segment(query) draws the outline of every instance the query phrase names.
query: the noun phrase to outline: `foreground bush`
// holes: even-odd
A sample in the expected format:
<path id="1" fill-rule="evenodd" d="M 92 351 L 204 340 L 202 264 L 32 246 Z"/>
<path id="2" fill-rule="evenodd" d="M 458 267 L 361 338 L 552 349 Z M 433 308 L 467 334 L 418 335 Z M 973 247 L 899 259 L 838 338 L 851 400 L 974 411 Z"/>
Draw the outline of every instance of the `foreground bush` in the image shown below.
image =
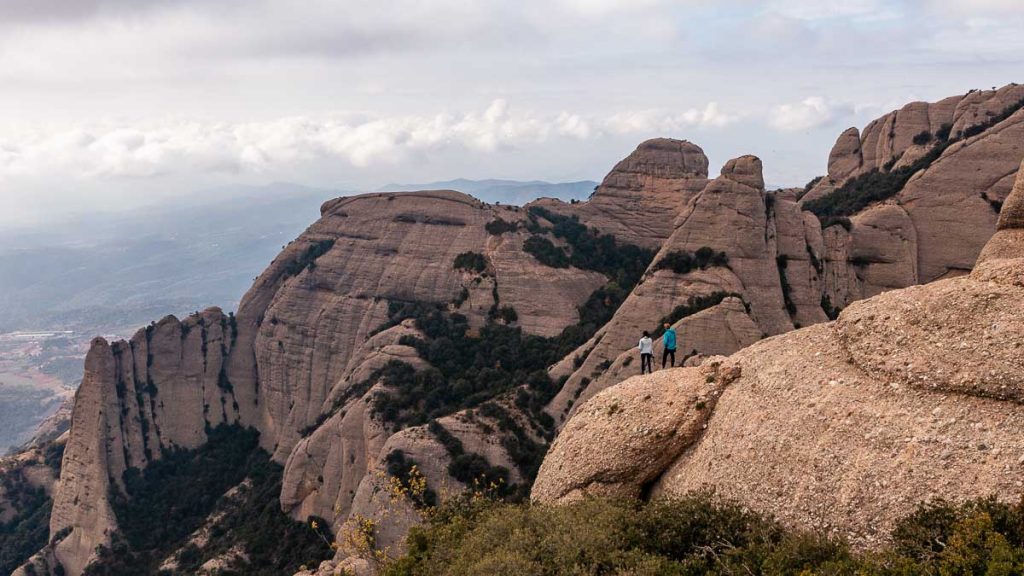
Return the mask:
<path id="1" fill-rule="evenodd" d="M 854 553 L 845 541 L 814 533 L 787 530 L 769 516 L 758 514 L 703 492 L 679 499 L 643 503 L 592 499 L 565 506 L 546 506 L 463 499 L 443 506 L 425 524 L 409 533 L 407 554 L 389 563 L 381 573 L 386 576 L 479 575 L 605 575 L 815 575 L 1005 575 L 1024 574 L 1024 508 L 985 500 L 955 506 L 941 502 L 926 506 L 900 523 L 893 535 L 894 544 L 888 549 L 869 553 Z"/>

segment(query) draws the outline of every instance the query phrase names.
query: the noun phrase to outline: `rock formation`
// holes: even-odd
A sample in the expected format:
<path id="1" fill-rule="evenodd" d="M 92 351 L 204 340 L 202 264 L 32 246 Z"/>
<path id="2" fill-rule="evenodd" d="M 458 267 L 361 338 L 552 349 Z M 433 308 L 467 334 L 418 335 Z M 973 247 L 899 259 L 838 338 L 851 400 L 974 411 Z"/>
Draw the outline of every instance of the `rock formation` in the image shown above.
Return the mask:
<path id="1" fill-rule="evenodd" d="M 233 316 L 212 308 L 180 321 L 170 316 L 123 342 L 94 341 L 77 398 L 50 524 L 54 541 L 32 561 L 38 573 L 52 571 L 58 562 L 69 576 L 78 576 L 118 527 L 108 499 L 130 467 L 143 469 L 167 449 L 200 447 L 218 424 L 237 424 L 259 430 L 261 444 L 284 468 L 280 504 L 294 518 L 326 517 L 336 531 L 354 516 L 380 520 L 379 541 L 398 546 L 413 514 L 385 514 L 378 500 L 390 456 L 400 452 L 419 464 L 431 489 L 439 493 L 463 489 L 448 467 L 460 454 L 506 470 L 511 484 L 529 483 L 529 459 L 538 456 L 572 414 L 549 462 L 586 436 L 577 427 L 611 409 L 605 395 L 643 385 L 613 386 L 639 371 L 632 352 L 640 332 L 670 321 L 681 331 L 677 362 L 706 364 L 679 372 L 680 385 L 662 382 L 658 398 L 681 394 L 687 411 L 651 418 L 651 433 L 614 477 L 629 478 L 649 440 L 670 427 L 697 432 L 688 444 L 650 457 L 656 472 L 628 479 L 630 494 L 639 487 L 669 493 L 703 482 L 686 464 L 690 459 L 746 482 L 761 478 L 790 498 L 833 478 L 819 469 L 860 449 L 854 439 L 874 432 L 863 455 L 880 458 L 884 447 L 914 463 L 941 443 L 953 458 L 967 457 L 965 448 L 935 428 L 910 428 L 929 417 L 913 404 L 919 397 L 952 411 L 962 395 L 987 426 L 1008 414 L 1006 400 L 978 397 L 981 392 L 1013 397 L 1013 381 L 995 377 L 978 382 L 976 357 L 966 353 L 963 368 L 939 378 L 936 360 L 908 358 L 911 367 L 880 360 L 873 340 L 857 341 L 857 324 L 885 334 L 894 318 L 890 345 L 950 336 L 939 328 L 900 333 L 903 320 L 934 328 L 928 317 L 915 316 L 907 293 L 887 291 L 966 272 L 996 227 L 996 212 L 1024 155 L 1021 110 L 1003 114 L 1024 97 L 1024 88 L 1013 85 L 927 105 L 912 104 L 859 130 L 844 131 L 829 159 L 829 175 L 808 191 L 765 191 L 760 160 L 750 155 L 728 161 L 717 178 L 708 180 L 708 159 L 694 143 L 667 139 L 646 141 L 611 171 L 587 203 L 542 200 L 522 208 L 489 205 L 452 191 L 365 194 L 326 202 L 317 221 L 287 247 L 256 280 Z M 397 361 L 423 373 L 437 368 L 421 356 L 422 327 L 395 312 L 424 305 L 464 319 L 470 334 L 508 324 L 549 346 L 584 331 L 581 311 L 614 304 L 615 310 L 568 347 L 578 349 L 543 364 L 558 389 L 541 393 L 525 385 L 431 417 L 440 428 L 385 420 L 375 409 L 375 398 L 392 390 L 381 370 Z M 829 435 L 828 399 L 841 392 L 851 394 L 849 423 L 832 460 L 795 462 L 808 475 L 784 484 L 772 460 L 737 472 L 728 467 L 764 446 L 759 431 L 742 427 L 761 417 L 768 432 L 795 418 L 820 435 Z M 807 206 L 874 170 L 907 176 L 895 195 L 860 206 L 843 224 L 823 226 Z M 635 286 L 599 267 L 572 260 L 578 248 L 562 230 L 591 233 L 587 242 L 628 245 L 654 259 Z M 910 292 L 922 302 L 939 307 L 968 298 L 983 284 L 976 278 L 941 284 L 947 292 Z M 837 512 L 856 505 L 885 519 L 879 502 L 865 504 L 867 486 L 854 485 L 827 497 Z M 999 279 L 993 314 L 1014 288 L 1013 270 L 983 258 L 978 270 Z M 917 439 L 901 445 L 874 420 L 890 397 L 904 410 L 885 425 Z M 1018 236 L 1015 224 L 1004 224 L 985 252 L 999 262 Z M 536 493 L 558 500 L 561 479 L 549 465 Z M 1002 464 L 1015 444 L 994 430 L 985 447 L 1003 446 L 994 462 Z M 1020 200 L 1010 197 L 1003 210 L 1008 222 L 1020 220 Z M 976 489 L 1003 489 L 1002 480 L 982 474 Z M 803 431 L 787 425 L 777 437 L 804 443 Z M 629 396 L 630 415 L 655 403 Z M 949 316 L 936 316 L 963 330 L 980 329 Z M 574 477 L 572 492 L 586 493 L 590 480 Z M 849 308 L 837 324 L 820 325 L 844 306 Z M 923 159 L 926 165 L 908 175 L 898 171 Z M 605 478 L 600 492 L 614 491 L 619 481 Z M 752 489 L 751 497 L 769 503 L 772 494 Z M 859 468 L 850 481 L 875 481 Z M 780 515 L 799 519 L 799 510 L 779 508 Z M 712 448 L 735 444 L 727 458 Z M 806 394 L 813 406 L 787 402 Z M 885 292 L 867 304 L 851 303 Z M 936 494 L 953 493 L 936 482 Z M 734 354 L 728 361 L 705 357 Z"/>
<path id="2" fill-rule="evenodd" d="M 821 324 L 759 342 L 727 358 L 711 358 L 699 367 L 678 369 L 630 379 L 597 395 L 570 419 L 550 449 L 533 489 L 534 500 L 556 503 L 589 495 L 666 497 L 709 486 L 758 510 L 770 511 L 793 526 L 830 529 L 849 536 L 859 545 L 875 544 L 920 502 L 939 497 L 953 501 L 995 495 L 1015 502 L 1024 492 L 1024 438 L 1018 433 L 1024 423 L 1024 362 L 1019 349 L 1024 336 L 1024 316 L 1019 305 L 1024 293 L 1024 174 L 1022 170 L 994 235 L 971 275 L 891 292 L 852 304 L 834 323 Z"/>
<path id="3" fill-rule="evenodd" d="M 886 290 L 967 273 L 993 231 L 999 208 L 1009 192 L 1024 151 L 1024 85 L 1011 84 L 997 90 L 977 91 L 933 103 L 913 102 L 870 123 L 862 132 L 853 127 L 842 133 L 829 155 L 828 174 L 800 199 L 805 206 L 875 173 L 892 174 L 904 168 L 915 172 L 887 201 L 850 216 L 846 231 L 833 226 L 825 231 L 826 263 L 832 263 L 825 293 L 833 306 L 842 307 L 855 300 L 871 296 Z"/>

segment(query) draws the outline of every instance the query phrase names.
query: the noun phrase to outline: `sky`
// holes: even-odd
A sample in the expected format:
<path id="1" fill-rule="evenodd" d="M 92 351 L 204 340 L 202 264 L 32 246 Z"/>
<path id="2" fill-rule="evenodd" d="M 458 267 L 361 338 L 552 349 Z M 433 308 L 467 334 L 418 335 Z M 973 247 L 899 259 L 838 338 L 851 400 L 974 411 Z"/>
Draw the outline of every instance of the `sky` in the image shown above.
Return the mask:
<path id="1" fill-rule="evenodd" d="M 761 156 L 769 185 L 799 185 L 824 172 L 829 149 L 839 133 L 914 100 L 930 100 L 1024 80 L 1024 3 L 1019 0 L 522 0 L 502 2 L 489 0 L 1 0 L 0 5 L 0 229 L 53 224 L 68 215 L 194 201 L 224 187 L 284 182 L 340 190 L 371 190 L 390 182 L 426 182 L 460 177 L 598 181 L 642 140 L 658 136 L 687 139 L 704 147 L 714 172 L 729 158 L 750 153 Z"/>

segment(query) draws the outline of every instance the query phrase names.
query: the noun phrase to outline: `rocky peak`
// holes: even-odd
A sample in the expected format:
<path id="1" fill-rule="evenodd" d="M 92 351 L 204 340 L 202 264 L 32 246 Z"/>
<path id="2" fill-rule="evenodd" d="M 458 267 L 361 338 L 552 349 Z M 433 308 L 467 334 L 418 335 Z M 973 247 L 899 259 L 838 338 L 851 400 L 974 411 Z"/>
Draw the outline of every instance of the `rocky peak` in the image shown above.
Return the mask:
<path id="1" fill-rule="evenodd" d="M 655 249 L 671 234 L 676 216 L 707 182 L 708 172 L 708 160 L 701 147 L 684 140 L 660 138 L 643 142 L 634 151 L 611 170 L 588 201 L 577 205 L 569 205 L 556 200 L 543 200 L 533 203 L 562 214 L 574 215 L 586 224 L 616 237 L 622 242 Z"/>
<path id="2" fill-rule="evenodd" d="M 861 142 L 859 130 L 855 126 L 847 129 L 839 136 L 830 153 L 828 161 L 828 177 L 835 181 L 843 181 L 861 168 L 863 160 L 861 152 Z"/>
<path id="3" fill-rule="evenodd" d="M 745 155 L 728 161 L 723 167 L 721 171 L 721 176 L 738 183 L 748 186 L 757 190 L 764 190 L 764 185 L 762 163 L 758 157 L 751 155 Z"/>

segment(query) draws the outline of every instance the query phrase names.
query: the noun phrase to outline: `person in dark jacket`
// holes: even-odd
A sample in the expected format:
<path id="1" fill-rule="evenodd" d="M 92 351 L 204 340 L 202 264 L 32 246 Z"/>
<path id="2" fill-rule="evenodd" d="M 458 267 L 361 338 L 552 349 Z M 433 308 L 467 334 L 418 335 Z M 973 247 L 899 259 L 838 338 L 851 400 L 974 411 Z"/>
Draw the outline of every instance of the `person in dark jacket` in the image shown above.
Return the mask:
<path id="1" fill-rule="evenodd" d="M 677 335 L 676 331 L 667 321 L 664 325 L 665 330 L 662 338 L 664 347 L 662 362 L 662 369 L 664 369 L 666 365 L 666 361 L 671 357 L 671 367 L 675 367 L 675 356 L 677 345 Z"/>

